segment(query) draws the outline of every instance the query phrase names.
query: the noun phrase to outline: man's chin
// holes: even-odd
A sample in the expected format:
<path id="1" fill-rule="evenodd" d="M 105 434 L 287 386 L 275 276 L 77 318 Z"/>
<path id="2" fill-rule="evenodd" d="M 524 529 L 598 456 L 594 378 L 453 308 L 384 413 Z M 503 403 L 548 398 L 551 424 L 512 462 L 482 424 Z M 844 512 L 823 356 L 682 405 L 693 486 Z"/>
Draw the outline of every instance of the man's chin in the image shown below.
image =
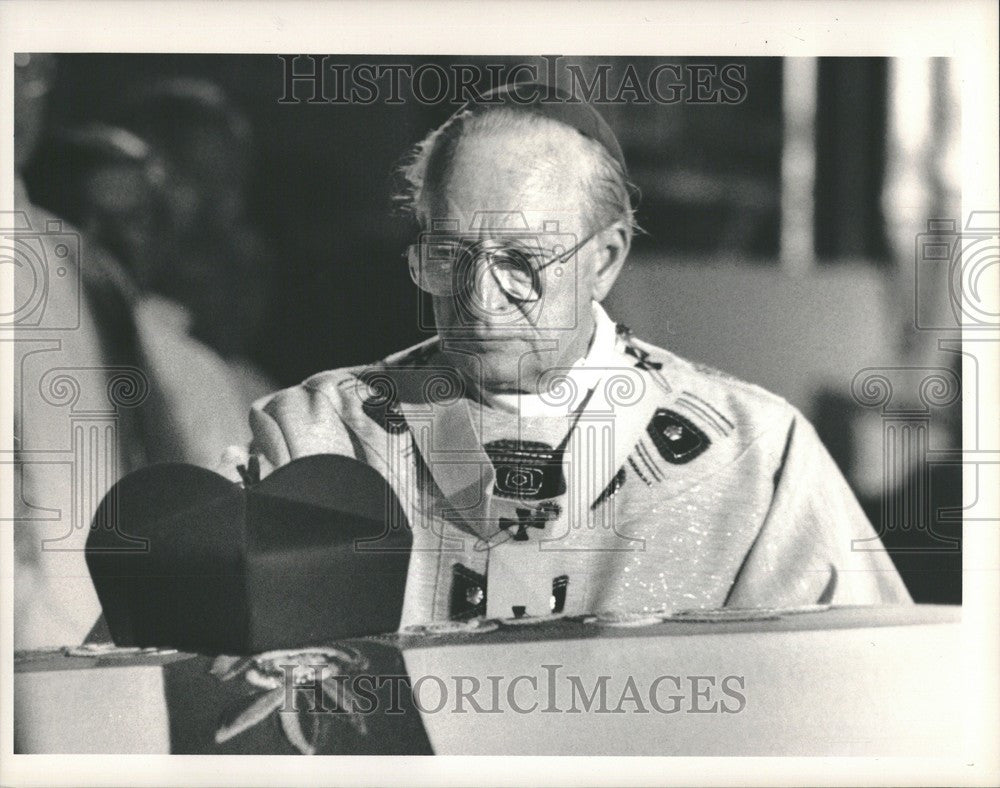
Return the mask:
<path id="1" fill-rule="evenodd" d="M 491 366 L 485 364 L 475 368 L 466 368 L 461 370 L 463 375 L 468 379 L 474 390 L 492 393 L 515 393 L 525 390 L 524 386 L 519 379 L 519 371 L 515 368 Z"/>
<path id="2" fill-rule="evenodd" d="M 530 390 L 532 381 L 537 382 L 538 367 L 542 360 L 532 343 L 518 337 L 509 335 L 485 340 L 477 338 L 447 339 L 445 353 L 449 361 L 470 383 L 474 389 L 496 394 L 525 392 Z"/>
<path id="3" fill-rule="evenodd" d="M 486 337 L 443 337 L 445 352 L 456 366 L 466 367 L 476 362 L 471 359 L 476 359 L 480 363 L 503 368 L 517 368 L 520 357 L 533 353 L 533 345 L 525 339 L 513 335 Z"/>

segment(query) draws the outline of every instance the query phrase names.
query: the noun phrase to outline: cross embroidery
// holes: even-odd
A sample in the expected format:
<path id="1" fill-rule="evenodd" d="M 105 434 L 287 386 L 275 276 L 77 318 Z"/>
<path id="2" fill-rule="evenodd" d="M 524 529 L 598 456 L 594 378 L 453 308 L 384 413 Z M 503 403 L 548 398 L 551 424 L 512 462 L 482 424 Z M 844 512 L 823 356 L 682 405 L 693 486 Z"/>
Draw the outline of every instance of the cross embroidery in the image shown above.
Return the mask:
<path id="1" fill-rule="evenodd" d="M 503 531 L 516 527 L 516 531 L 512 537 L 514 541 L 525 541 L 529 540 L 527 528 L 544 528 L 549 516 L 547 511 L 543 509 L 516 508 L 517 520 L 506 518 L 499 518 L 499 526 Z"/>
<path id="2" fill-rule="evenodd" d="M 649 354 L 647 351 L 636 348 L 632 345 L 628 345 L 625 350 L 626 353 L 636 358 L 635 367 L 647 371 L 658 371 L 662 369 L 663 364 L 660 362 L 649 361 Z"/>
<path id="3" fill-rule="evenodd" d="M 650 373 L 656 383 L 668 394 L 672 391 L 669 384 L 661 371 L 664 363 L 650 360 L 650 353 L 630 344 L 625 347 L 625 353 L 637 359 L 634 367 Z"/>

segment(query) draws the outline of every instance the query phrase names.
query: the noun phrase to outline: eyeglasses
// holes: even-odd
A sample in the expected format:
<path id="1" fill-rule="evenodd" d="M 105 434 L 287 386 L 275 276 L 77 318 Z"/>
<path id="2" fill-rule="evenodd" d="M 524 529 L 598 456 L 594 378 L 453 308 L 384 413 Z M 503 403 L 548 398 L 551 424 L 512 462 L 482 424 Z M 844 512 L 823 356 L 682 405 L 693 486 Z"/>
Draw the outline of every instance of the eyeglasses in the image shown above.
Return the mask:
<path id="1" fill-rule="evenodd" d="M 518 234 L 486 239 L 460 239 L 427 233 L 419 242 L 408 247 L 406 255 L 412 280 L 424 291 L 437 296 L 454 296 L 466 293 L 475 286 L 477 279 L 487 273 L 508 298 L 522 303 L 541 300 L 542 292 L 542 272 L 551 266 L 568 261 L 598 234 L 599 229 L 567 249 L 566 244 L 575 236 L 563 234 Z"/>

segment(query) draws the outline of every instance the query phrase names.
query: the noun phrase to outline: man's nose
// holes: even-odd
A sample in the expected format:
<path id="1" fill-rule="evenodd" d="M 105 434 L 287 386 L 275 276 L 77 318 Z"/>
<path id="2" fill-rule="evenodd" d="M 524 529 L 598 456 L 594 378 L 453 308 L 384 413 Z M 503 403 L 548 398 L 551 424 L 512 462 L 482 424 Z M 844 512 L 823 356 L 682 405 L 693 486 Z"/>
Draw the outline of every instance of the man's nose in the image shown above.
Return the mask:
<path id="1" fill-rule="evenodd" d="M 472 281 L 470 289 L 470 306 L 478 318 L 486 320 L 493 316 L 508 315 L 513 311 L 514 307 L 509 296 L 501 285 L 495 265 L 488 257 L 488 255 L 476 261 L 472 273 Z"/>

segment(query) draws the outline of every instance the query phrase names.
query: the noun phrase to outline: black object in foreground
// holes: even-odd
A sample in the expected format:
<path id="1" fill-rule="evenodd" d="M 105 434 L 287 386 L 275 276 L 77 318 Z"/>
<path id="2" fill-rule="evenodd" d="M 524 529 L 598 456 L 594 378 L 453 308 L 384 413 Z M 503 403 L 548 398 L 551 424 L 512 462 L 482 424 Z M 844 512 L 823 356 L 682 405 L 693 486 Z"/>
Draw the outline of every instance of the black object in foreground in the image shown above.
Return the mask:
<path id="1" fill-rule="evenodd" d="M 399 627 L 412 538 L 409 524 L 388 482 L 373 468 L 341 455 L 315 455 L 295 460 L 247 488 L 192 464 L 153 465 L 123 477 L 109 492 L 98 509 L 86 547 L 86 560 L 114 641 L 119 646 L 167 647 L 203 653 L 245 654 L 322 644 L 343 638 L 392 631 Z"/>

